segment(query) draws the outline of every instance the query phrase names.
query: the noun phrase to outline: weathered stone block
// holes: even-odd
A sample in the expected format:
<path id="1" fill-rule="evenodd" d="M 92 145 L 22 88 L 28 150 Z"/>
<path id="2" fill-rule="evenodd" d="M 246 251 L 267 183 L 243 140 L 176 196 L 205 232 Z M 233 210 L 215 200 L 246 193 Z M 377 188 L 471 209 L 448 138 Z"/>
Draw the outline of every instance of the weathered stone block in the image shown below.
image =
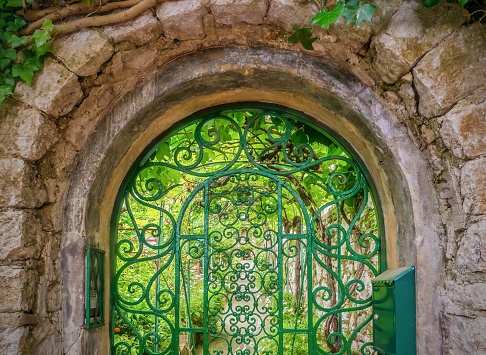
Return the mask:
<path id="1" fill-rule="evenodd" d="M 462 169 L 461 178 L 461 193 L 464 199 L 463 204 L 463 208 L 466 213 L 479 214 L 486 213 L 486 158 L 481 158 L 466 163 Z"/>
<path id="2" fill-rule="evenodd" d="M 23 255 L 24 248 L 35 244 L 40 228 L 37 219 L 33 216 L 31 212 L 24 210 L 8 210 L 0 213 L 0 259 L 14 259 Z"/>
<path id="3" fill-rule="evenodd" d="M 286 30 L 290 32 L 293 25 L 311 25 L 311 20 L 316 9 L 313 7 L 311 2 L 299 2 L 292 0 L 273 0 L 270 4 L 267 17 L 268 21 L 281 26 Z"/>
<path id="4" fill-rule="evenodd" d="M 14 97 L 25 103 L 33 106 L 50 115 L 57 117 L 64 115 L 71 111 L 77 102 L 82 98 L 83 94 L 77 76 L 49 57 L 45 62 L 40 72 L 35 75 L 32 88 L 23 82 L 18 82 L 14 93 Z"/>
<path id="5" fill-rule="evenodd" d="M 115 44 L 124 41 L 128 41 L 137 45 L 141 45 L 156 40 L 159 36 L 161 32 L 161 27 L 156 18 L 152 15 L 151 11 L 147 10 L 138 17 L 120 24 L 104 27 L 103 31 Z"/>
<path id="6" fill-rule="evenodd" d="M 419 59 L 428 51 L 463 23 L 464 18 L 459 10 L 442 7 L 425 8 L 417 1 L 405 1 L 399 8 L 390 21 L 386 29 L 374 38 L 372 46 L 375 54 L 373 66 L 386 83 L 394 83 L 403 75 L 410 71 Z"/>
<path id="7" fill-rule="evenodd" d="M 4 354 L 18 355 L 24 353 L 22 350 L 23 346 L 23 342 L 26 337 L 28 333 L 28 330 L 25 326 L 24 328 L 8 329 L 0 330 L 0 348 Z"/>
<path id="8" fill-rule="evenodd" d="M 59 134 L 56 125 L 47 118 L 38 110 L 24 106 L 17 101 L 11 100 L 6 100 L 0 107 L 0 156 L 17 156 L 29 160 L 38 160 L 52 147 L 59 138 Z"/>
<path id="9" fill-rule="evenodd" d="M 482 24 L 476 23 L 470 26 L 461 28 L 457 30 L 443 41 L 435 48 L 428 52 L 413 70 L 415 87 L 420 98 L 419 113 L 428 118 L 445 114 L 455 103 L 484 86 L 486 79 L 486 27 Z"/>
<path id="10" fill-rule="evenodd" d="M 164 2 L 157 8 L 156 13 L 162 24 L 165 36 L 172 39 L 186 40 L 195 39 L 201 39 L 206 36 L 203 23 L 203 15 L 207 13 L 205 6 L 203 6 L 200 0 L 182 0 L 178 1 Z"/>
<path id="11" fill-rule="evenodd" d="M 33 281 L 27 270 L 17 268 L 13 268 L 9 266 L 0 266 L 0 278 L 2 281 L 2 287 L 0 287 L 0 312 L 20 312 L 22 311 L 27 312 L 31 310 L 34 298 L 32 285 Z"/>
<path id="12" fill-rule="evenodd" d="M 464 234 L 460 242 L 458 251 L 456 257 L 456 262 L 458 267 L 458 271 L 469 272 L 482 272 L 486 271 L 486 220 L 483 219 L 471 225 Z"/>
<path id="13" fill-rule="evenodd" d="M 11 159 L 0 159 L 0 206 L 5 207 L 35 208 L 41 206 L 46 200 L 47 196 L 42 182 L 37 178 L 35 169 L 28 163 L 20 159 L 13 158 Z"/>
<path id="14" fill-rule="evenodd" d="M 100 70 L 102 64 L 109 60 L 113 54 L 114 50 L 113 46 L 95 30 L 83 30 L 62 38 L 55 41 L 52 46 L 53 50 L 53 54 L 57 56 L 64 64 L 67 68 L 79 76 L 87 76 L 95 74 Z"/>
<path id="15" fill-rule="evenodd" d="M 462 307 L 466 307 L 469 309 L 479 311 L 486 311 L 486 297 L 483 296 L 486 295 L 486 283 L 461 284 L 457 284 L 457 282 L 450 282 L 448 293 L 453 301 L 458 305 Z"/>
<path id="16" fill-rule="evenodd" d="M 470 159 L 478 157 L 479 155 L 486 154 L 486 100 L 479 103 L 475 103 L 468 99 L 460 101 L 456 106 L 444 116 L 440 132 L 446 146 L 452 150 L 457 157 Z"/>
<path id="17" fill-rule="evenodd" d="M 210 7 L 217 23 L 230 25 L 242 22 L 255 25 L 262 24 L 268 8 L 268 4 L 267 0 L 242 0 L 238 1 L 228 0 L 211 0 Z"/>
<path id="18" fill-rule="evenodd" d="M 486 343 L 484 340 L 484 334 L 486 334 L 486 317 L 478 316 L 471 316 L 460 314 L 458 315 L 446 315 L 445 319 L 446 327 L 446 342 L 448 345 L 444 353 L 453 355 L 466 354 L 486 354 Z"/>

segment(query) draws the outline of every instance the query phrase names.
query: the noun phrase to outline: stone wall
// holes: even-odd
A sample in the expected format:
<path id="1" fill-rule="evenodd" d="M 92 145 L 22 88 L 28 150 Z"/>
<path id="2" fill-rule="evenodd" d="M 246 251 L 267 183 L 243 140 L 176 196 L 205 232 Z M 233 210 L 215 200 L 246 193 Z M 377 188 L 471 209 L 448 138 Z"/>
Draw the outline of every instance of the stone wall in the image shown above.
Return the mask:
<path id="1" fill-rule="evenodd" d="M 0 105 L 0 270 L 2 284 L 0 291 L 0 349 L 9 354 L 76 354 L 84 352 L 77 341 L 83 332 L 63 333 L 65 315 L 75 312 L 62 290 L 71 280 L 62 279 L 61 265 L 67 269 L 72 261 L 60 255 L 80 255 L 84 249 L 63 253 L 66 243 L 66 220 L 79 213 L 83 222 L 87 200 L 72 200 L 68 192 L 80 163 L 80 157 L 90 146 L 90 137 L 96 134 L 110 135 L 117 122 L 105 127 L 103 120 L 140 85 L 188 55 L 197 62 L 199 53 L 212 48 L 272 48 L 318 59 L 352 75 L 376 95 L 389 113 L 400 121 L 406 139 L 412 140 L 419 155 L 429 163 L 426 172 L 435 189 L 435 199 L 424 201 L 437 207 L 442 225 L 442 231 L 431 230 L 441 245 L 429 257 L 445 267 L 436 270 L 437 278 L 422 275 L 418 280 L 426 289 L 428 280 L 439 280 L 440 296 L 436 303 L 440 317 L 436 325 L 419 331 L 439 335 L 443 354 L 478 354 L 486 352 L 486 285 L 486 30 L 483 24 L 465 24 L 461 12 L 449 7 L 423 8 L 418 1 L 378 0 L 379 9 L 373 21 L 355 29 L 339 22 L 328 30 L 316 30 L 315 51 L 309 51 L 286 42 L 291 25 L 307 22 L 313 5 L 303 0 L 181 0 L 161 3 L 133 20 L 113 26 L 83 30 L 53 41 L 53 54 L 36 76 L 32 87 L 19 83 L 12 98 Z M 411 191 L 411 198 L 420 201 L 430 197 Z M 437 354 L 420 344 L 419 354 Z M 423 247 L 417 239 L 415 248 Z M 215 70 L 223 72 L 225 64 Z M 96 350 L 83 350 L 91 355 Z M 251 71 L 240 75 L 252 76 Z M 79 303 L 84 299 L 81 291 Z"/>

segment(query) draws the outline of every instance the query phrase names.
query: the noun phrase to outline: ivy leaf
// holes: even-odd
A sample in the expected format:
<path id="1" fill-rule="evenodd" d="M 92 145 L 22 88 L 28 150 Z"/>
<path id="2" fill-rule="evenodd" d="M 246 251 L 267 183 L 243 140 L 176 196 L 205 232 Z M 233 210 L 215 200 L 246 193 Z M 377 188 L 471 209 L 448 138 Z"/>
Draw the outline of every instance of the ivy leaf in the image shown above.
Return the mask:
<path id="1" fill-rule="evenodd" d="M 349 24 L 355 21 L 356 14 L 358 13 L 359 9 L 359 7 L 349 7 L 351 8 L 346 8 L 346 10 L 344 14 L 345 19 L 347 24 Z"/>
<path id="2" fill-rule="evenodd" d="M 435 6 L 439 4 L 441 0 L 421 0 L 422 4 L 426 7 L 431 7 Z"/>
<path id="3" fill-rule="evenodd" d="M 24 26 L 26 25 L 26 22 L 22 17 L 15 15 L 13 19 L 8 21 L 7 22 L 6 30 L 12 32 L 18 31 L 19 30 Z"/>
<path id="4" fill-rule="evenodd" d="M 345 7 L 346 9 L 350 7 L 359 7 L 360 3 L 360 0 L 346 0 L 345 3 Z"/>
<path id="5" fill-rule="evenodd" d="M 469 0 L 457 0 L 459 4 L 463 7 L 468 3 L 471 1 Z"/>
<path id="6" fill-rule="evenodd" d="M 370 21 L 377 8 L 376 7 L 375 5 L 371 4 L 364 4 L 364 5 L 360 7 L 357 14 L 356 25 L 357 26 L 358 26 L 364 21 Z"/>
<path id="7" fill-rule="evenodd" d="M 19 77 L 23 80 L 30 86 L 32 85 L 32 81 L 34 76 L 34 73 L 39 70 L 40 70 L 40 65 L 34 61 L 26 61 L 28 62 L 14 64 L 12 68 L 12 76 L 15 77 Z"/>
<path id="8" fill-rule="evenodd" d="M 12 95 L 13 93 L 13 85 L 3 84 L 1 85 L 0 86 L 0 104 L 3 102 L 7 94 L 8 95 Z"/>
<path id="9" fill-rule="evenodd" d="M 0 58 L 7 58 L 12 60 L 16 60 L 17 58 L 16 51 L 13 49 L 2 49 L 0 46 Z"/>
<path id="10" fill-rule="evenodd" d="M 55 26 L 50 19 L 45 19 L 41 27 L 41 30 L 48 31 L 46 32 L 51 32 L 55 30 Z"/>
<path id="11" fill-rule="evenodd" d="M 32 39 L 38 47 L 40 47 L 48 42 L 51 38 L 50 34 L 46 31 L 40 30 L 42 29 L 37 29 L 32 35 Z"/>
<path id="12" fill-rule="evenodd" d="M 0 29 L 2 29 L 7 26 L 7 23 L 5 19 L 1 18 L 0 19 Z"/>
<path id="13" fill-rule="evenodd" d="M 340 1 L 329 11 L 325 8 L 321 9 L 317 14 L 312 20 L 312 24 L 321 26 L 323 28 L 329 28 L 330 24 L 334 23 L 338 20 L 340 16 L 344 14 L 344 2 Z"/>
<path id="14" fill-rule="evenodd" d="M 305 49 L 309 50 L 313 50 L 313 48 L 312 43 L 318 38 L 311 37 L 312 35 L 312 28 L 310 27 L 301 27 L 303 28 L 294 27 L 294 33 L 290 36 L 288 37 L 288 41 L 291 43 L 301 43 L 301 44 L 304 48 Z"/>
<path id="15" fill-rule="evenodd" d="M 27 43 L 27 36 L 17 37 L 19 36 L 12 34 L 8 40 L 8 44 L 14 49 L 20 46 L 25 46 Z"/>
<path id="16" fill-rule="evenodd" d="M 36 54 L 37 57 L 41 57 L 45 55 L 47 53 L 51 51 L 51 47 L 49 44 L 45 43 L 45 44 L 40 45 L 42 46 L 33 45 L 32 48 Z"/>

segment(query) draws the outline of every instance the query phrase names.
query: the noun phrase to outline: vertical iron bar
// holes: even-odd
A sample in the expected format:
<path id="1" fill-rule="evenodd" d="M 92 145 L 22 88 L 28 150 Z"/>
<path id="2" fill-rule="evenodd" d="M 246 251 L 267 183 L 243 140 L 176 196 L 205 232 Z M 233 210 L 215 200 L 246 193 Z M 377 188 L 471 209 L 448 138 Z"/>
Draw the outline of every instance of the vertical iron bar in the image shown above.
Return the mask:
<path id="1" fill-rule="evenodd" d="M 160 291 L 160 275 L 158 274 L 160 266 L 160 261 L 159 257 L 160 253 L 160 249 L 158 248 L 157 247 L 156 269 L 156 271 L 158 275 L 156 279 L 156 285 L 155 304 L 155 308 L 158 309 L 159 305 L 158 295 Z M 157 314 L 155 314 L 155 318 L 154 327 L 156 336 L 153 338 L 156 340 L 154 344 L 154 352 L 157 353 L 158 351 L 158 318 Z M 162 214 L 159 210 L 159 221 L 160 231 L 157 242 L 157 246 L 160 247 L 161 243 L 163 223 L 163 219 Z"/>
<path id="2" fill-rule="evenodd" d="M 277 278 L 278 282 L 279 311 L 279 333 L 278 354 L 283 354 L 283 311 L 282 307 L 283 303 L 283 266 L 282 261 L 283 257 L 282 248 L 282 235 L 283 231 L 282 220 L 283 213 L 282 208 L 282 183 L 280 180 L 278 183 L 278 232 L 277 236 L 278 246 L 277 266 L 278 272 Z"/>
<path id="3" fill-rule="evenodd" d="M 210 186 L 206 181 L 204 188 L 204 248 L 203 259 L 204 277 L 203 275 L 204 283 L 204 287 L 203 298 L 204 302 L 203 311 L 203 325 L 204 329 L 203 338 L 203 354 L 209 354 L 208 329 L 208 314 L 209 310 L 208 289 L 208 284 L 209 262 L 208 258 L 209 232 L 209 190 Z"/>

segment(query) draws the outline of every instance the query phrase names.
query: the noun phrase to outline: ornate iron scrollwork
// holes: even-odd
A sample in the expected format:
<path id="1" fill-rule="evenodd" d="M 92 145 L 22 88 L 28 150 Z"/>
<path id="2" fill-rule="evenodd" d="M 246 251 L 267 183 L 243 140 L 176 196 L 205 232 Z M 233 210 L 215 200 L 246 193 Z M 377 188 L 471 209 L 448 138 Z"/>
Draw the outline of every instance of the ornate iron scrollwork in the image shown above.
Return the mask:
<path id="1" fill-rule="evenodd" d="M 366 178 L 356 161 L 333 137 L 290 113 L 281 110 L 244 107 L 236 110 L 221 111 L 196 118 L 164 138 L 134 172 L 123 194 L 117 229 L 115 274 L 113 284 L 113 326 L 112 347 L 115 354 L 178 354 L 184 347 L 193 353 L 226 355 L 279 354 L 371 354 L 371 279 L 381 271 L 381 249 L 378 212 Z"/>

